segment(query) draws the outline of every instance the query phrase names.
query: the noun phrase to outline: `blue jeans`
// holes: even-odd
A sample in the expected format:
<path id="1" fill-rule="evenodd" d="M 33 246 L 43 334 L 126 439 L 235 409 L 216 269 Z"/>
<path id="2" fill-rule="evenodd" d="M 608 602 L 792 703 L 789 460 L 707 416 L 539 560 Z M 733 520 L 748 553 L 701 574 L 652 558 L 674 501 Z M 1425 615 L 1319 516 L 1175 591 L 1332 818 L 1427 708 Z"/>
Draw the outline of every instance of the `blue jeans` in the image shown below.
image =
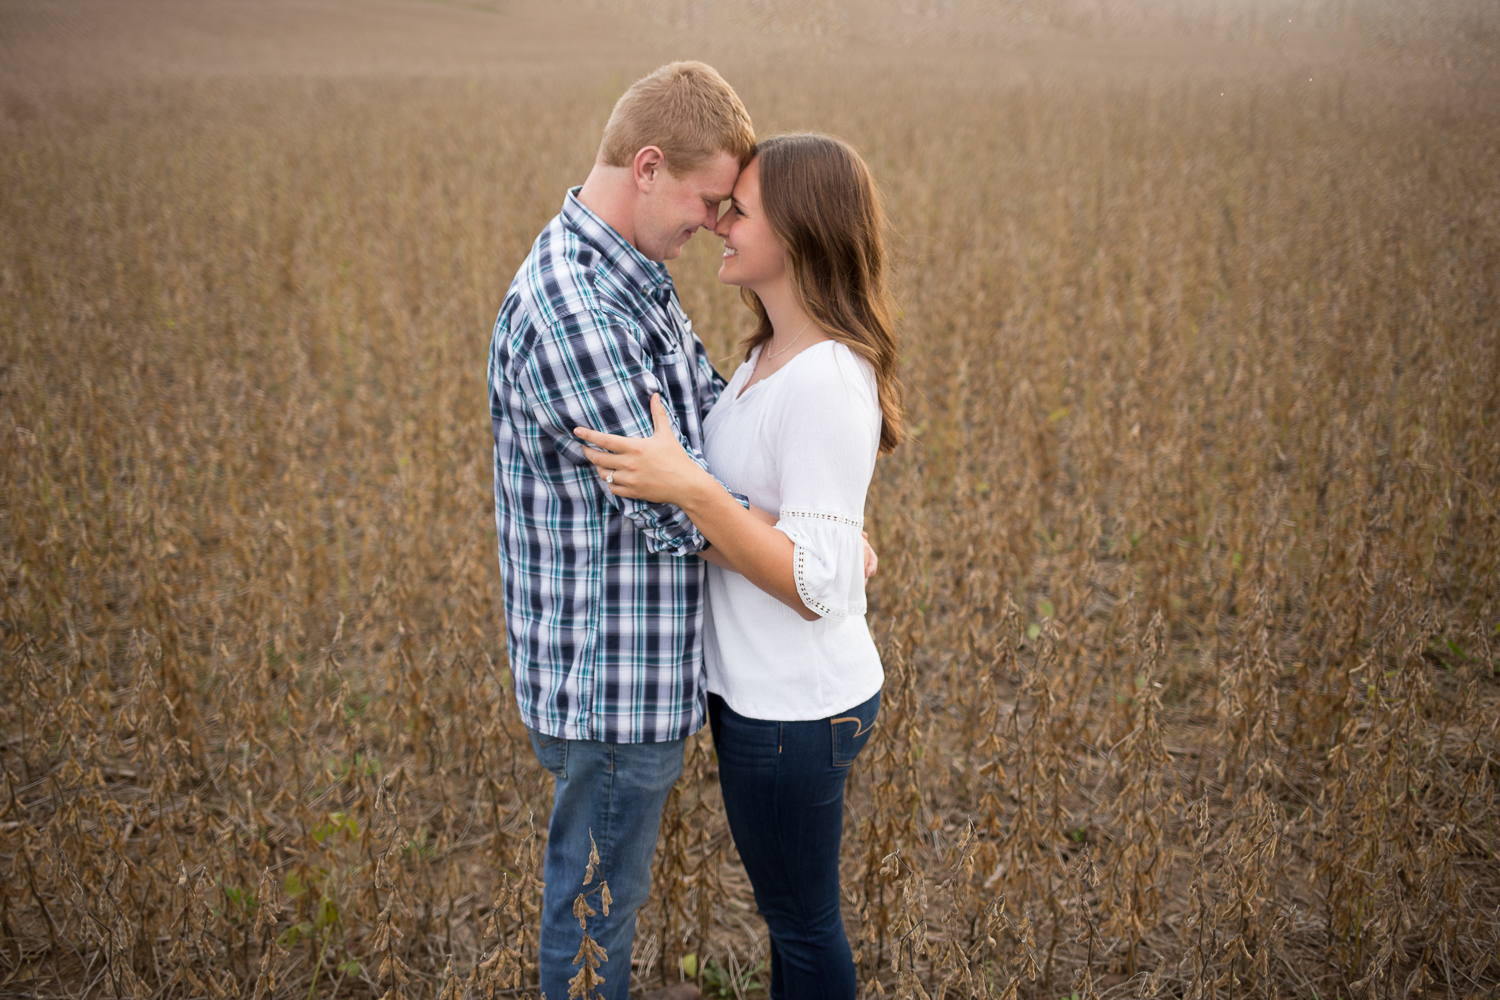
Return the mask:
<path id="1" fill-rule="evenodd" d="M 589 893 L 589 905 L 599 913 L 587 918 L 588 933 L 609 955 L 598 971 L 605 979 L 599 991 L 606 1000 L 628 1000 L 632 948 L 637 911 L 649 896 L 651 868 L 664 801 L 682 771 L 685 739 L 659 743 L 618 744 L 557 738 L 530 731 L 532 746 L 540 763 L 554 776 L 554 800 L 544 864 L 543 910 L 540 937 L 540 986 L 547 1000 L 568 1000 L 568 982 L 579 970 L 574 964 L 583 934 L 572 908 L 579 893 Z M 600 860 L 589 886 L 583 885 L 593 838 Z M 603 915 L 598 887 L 607 881 L 612 899 L 609 915 Z"/>
<path id="2" fill-rule="evenodd" d="M 709 695 L 709 716 L 719 763 L 719 776 L 729 826 L 770 933 L 771 1000 L 853 1000 L 856 990 L 854 964 L 841 919 L 839 872 L 844 787 L 849 767 L 868 739 L 879 708 L 879 693 L 863 704 L 824 720 L 783 722 L 750 719 L 735 712 L 716 695 Z"/>

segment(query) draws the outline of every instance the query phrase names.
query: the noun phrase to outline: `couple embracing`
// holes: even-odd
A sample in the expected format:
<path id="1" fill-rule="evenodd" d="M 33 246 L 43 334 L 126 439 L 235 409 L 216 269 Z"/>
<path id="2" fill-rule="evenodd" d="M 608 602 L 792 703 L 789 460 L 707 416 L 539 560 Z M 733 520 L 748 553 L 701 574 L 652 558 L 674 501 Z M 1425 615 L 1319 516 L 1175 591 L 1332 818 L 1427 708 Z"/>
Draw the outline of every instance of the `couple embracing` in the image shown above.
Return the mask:
<path id="1" fill-rule="evenodd" d="M 665 65 L 632 86 L 617 102 L 588 180 L 570 192 L 520 268 L 495 322 L 488 376 L 495 449 L 495 495 L 510 658 L 518 704 L 539 761 L 554 777 L 540 943 L 541 989 L 550 1000 L 567 998 L 582 934 L 571 909 L 577 895 L 607 880 L 613 904 L 588 925 L 605 952 L 603 996 L 627 1000 L 636 912 L 647 898 L 662 805 L 682 769 L 685 739 L 709 722 L 729 826 L 769 929 L 773 1000 L 855 996 L 855 973 L 840 914 L 839 855 L 845 777 L 875 724 L 884 672 L 865 620 L 864 585 L 875 564 L 861 533 L 865 498 L 876 460 L 902 438 L 902 409 L 878 197 L 864 161 L 845 143 L 824 135 L 794 134 L 757 142 L 745 107 L 718 73 L 700 62 Z M 691 328 L 665 265 L 700 227 L 725 240 L 719 280 L 739 287 L 756 320 L 742 363 L 726 386 Z M 596 881 L 582 885 L 594 849 Z"/>

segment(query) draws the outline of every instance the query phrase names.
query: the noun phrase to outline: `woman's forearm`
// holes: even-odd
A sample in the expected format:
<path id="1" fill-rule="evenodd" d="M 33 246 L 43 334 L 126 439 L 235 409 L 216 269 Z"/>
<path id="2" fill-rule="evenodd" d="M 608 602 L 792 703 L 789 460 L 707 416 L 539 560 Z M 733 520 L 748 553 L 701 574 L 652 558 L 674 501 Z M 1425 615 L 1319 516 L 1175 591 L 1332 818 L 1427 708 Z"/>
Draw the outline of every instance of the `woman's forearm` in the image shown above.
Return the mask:
<path id="1" fill-rule="evenodd" d="M 774 527 L 775 519 L 765 512 L 747 510 L 711 475 L 688 455 L 676 435 L 658 394 L 653 394 L 650 403 L 654 431 L 651 437 L 643 439 L 604 434 L 586 427 L 573 428 L 578 437 L 593 447 L 585 450 L 585 458 L 595 466 L 611 494 L 659 503 L 671 503 L 681 508 L 733 569 L 810 621 L 820 617 L 805 605 L 797 591 L 793 569 L 794 543 Z"/>
<path id="2" fill-rule="evenodd" d="M 790 607 L 806 620 L 815 621 L 820 617 L 806 606 L 797 590 L 793 567 L 794 545 L 786 535 L 763 521 L 757 514 L 745 509 L 715 481 L 708 477 L 707 483 L 683 497 L 679 505 L 708 540 L 719 558 L 704 557 L 742 574 L 752 583 Z"/>
<path id="3" fill-rule="evenodd" d="M 710 544 L 710 545 L 697 554 L 704 560 L 731 572 L 739 572 L 724 554 Z M 752 505 L 747 508 L 751 515 L 764 524 L 774 527 L 778 522 L 778 517 Z"/>

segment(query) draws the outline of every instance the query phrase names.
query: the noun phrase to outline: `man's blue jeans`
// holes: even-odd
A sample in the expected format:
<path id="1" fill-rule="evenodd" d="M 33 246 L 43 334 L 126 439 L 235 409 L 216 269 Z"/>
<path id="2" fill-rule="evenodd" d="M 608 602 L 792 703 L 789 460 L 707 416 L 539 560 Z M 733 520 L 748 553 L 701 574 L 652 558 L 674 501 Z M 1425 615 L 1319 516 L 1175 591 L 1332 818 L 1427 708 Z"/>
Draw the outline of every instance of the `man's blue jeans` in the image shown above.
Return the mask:
<path id="1" fill-rule="evenodd" d="M 597 915 L 588 918 L 588 934 L 605 950 L 609 958 L 598 970 L 605 980 L 599 991 L 606 1000 L 628 1000 L 631 955 L 637 911 L 649 897 L 651 869 L 664 801 L 682 771 L 685 739 L 659 743 L 618 744 L 557 738 L 530 731 L 532 746 L 541 764 L 555 777 L 554 800 L 545 859 L 540 954 L 541 991 L 548 1000 L 568 1000 L 568 982 L 579 970 L 574 963 L 583 935 L 572 909 L 577 896 L 584 892 Z M 582 884 L 590 859 L 591 839 L 600 859 L 589 886 Z M 598 888 L 607 881 L 612 900 L 608 917 L 603 914 Z"/>
<path id="2" fill-rule="evenodd" d="M 708 705 L 727 820 L 770 936 L 771 1000 L 855 1000 L 855 968 L 841 919 L 839 873 L 844 787 L 849 768 L 868 739 L 879 709 L 879 693 L 863 704 L 823 720 L 786 722 L 751 719 L 737 714 L 719 697 L 710 693 Z"/>

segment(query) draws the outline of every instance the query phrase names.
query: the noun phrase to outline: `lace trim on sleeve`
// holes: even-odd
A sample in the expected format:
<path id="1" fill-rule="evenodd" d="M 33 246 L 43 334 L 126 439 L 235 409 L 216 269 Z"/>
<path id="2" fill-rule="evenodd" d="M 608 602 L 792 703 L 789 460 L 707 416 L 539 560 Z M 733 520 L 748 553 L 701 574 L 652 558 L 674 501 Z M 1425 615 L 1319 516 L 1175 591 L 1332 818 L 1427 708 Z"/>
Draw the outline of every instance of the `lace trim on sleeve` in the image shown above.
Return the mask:
<path id="1" fill-rule="evenodd" d="M 848 611 L 839 612 L 816 600 L 811 594 L 806 584 L 805 577 L 805 570 L 806 548 L 800 544 L 795 544 L 794 549 L 794 576 L 799 596 L 807 607 L 823 617 L 846 618 Z"/>
<path id="2" fill-rule="evenodd" d="M 857 519 L 831 513 L 818 511 L 793 509 L 782 509 L 779 515 L 783 518 L 793 518 L 825 521 L 861 530 L 863 526 L 863 518 Z"/>

